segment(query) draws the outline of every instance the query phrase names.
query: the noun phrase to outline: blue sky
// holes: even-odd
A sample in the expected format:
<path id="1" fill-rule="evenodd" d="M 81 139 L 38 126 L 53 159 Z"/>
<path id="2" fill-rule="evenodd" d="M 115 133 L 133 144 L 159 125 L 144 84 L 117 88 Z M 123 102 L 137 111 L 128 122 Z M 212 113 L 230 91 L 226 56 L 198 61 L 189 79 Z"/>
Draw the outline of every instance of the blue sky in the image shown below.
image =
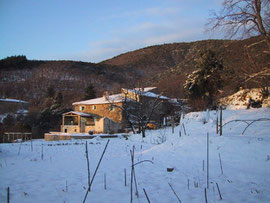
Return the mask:
<path id="1" fill-rule="evenodd" d="M 211 9 L 220 10 L 221 0 L 96 0 L 0 0 L 0 59 L 14 55 L 26 55 L 28 59 L 49 60 L 72 60 L 94 62 L 98 62 L 126 52 L 152 45 L 177 42 L 186 42 L 212 38 L 220 38 L 217 34 L 215 35 L 204 32 L 204 27 Z"/>

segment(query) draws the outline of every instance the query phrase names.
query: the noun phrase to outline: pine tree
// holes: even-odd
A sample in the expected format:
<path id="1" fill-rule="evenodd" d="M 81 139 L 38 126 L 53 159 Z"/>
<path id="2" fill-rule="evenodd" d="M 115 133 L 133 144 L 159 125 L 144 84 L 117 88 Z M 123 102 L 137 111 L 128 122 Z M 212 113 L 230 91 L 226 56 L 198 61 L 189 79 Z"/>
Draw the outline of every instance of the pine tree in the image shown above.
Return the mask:
<path id="1" fill-rule="evenodd" d="M 208 49 L 207 50 L 200 51 L 199 56 L 196 60 L 196 70 L 190 74 L 188 76 L 185 85 L 184 83 L 184 88 L 187 98 L 191 100 L 194 99 L 200 99 L 206 101 L 207 101 L 207 105 L 212 105 L 214 97 L 217 93 L 219 88 L 221 88 L 222 83 L 220 75 L 220 71 L 222 70 L 223 66 L 221 60 L 218 59 L 216 55 L 212 50 Z"/>
<path id="2" fill-rule="evenodd" d="M 87 100 L 96 98 L 96 93 L 94 89 L 94 86 L 91 84 L 89 84 L 85 90 L 84 100 Z"/>
<path id="3" fill-rule="evenodd" d="M 63 97 L 61 92 L 59 92 L 55 98 L 54 103 L 60 105 L 62 105 L 63 101 Z"/>
<path id="4" fill-rule="evenodd" d="M 47 98 L 51 98 L 54 97 L 55 93 L 55 91 L 53 87 L 51 86 L 52 87 L 48 87 L 46 92 L 46 96 Z"/>

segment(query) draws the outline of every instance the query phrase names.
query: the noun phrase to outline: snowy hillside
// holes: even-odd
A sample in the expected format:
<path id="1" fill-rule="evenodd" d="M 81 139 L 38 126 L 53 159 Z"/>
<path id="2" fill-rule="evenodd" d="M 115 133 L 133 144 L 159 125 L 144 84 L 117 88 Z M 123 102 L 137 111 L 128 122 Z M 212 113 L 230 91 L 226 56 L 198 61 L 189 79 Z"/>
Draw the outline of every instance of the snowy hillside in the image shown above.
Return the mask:
<path id="1" fill-rule="evenodd" d="M 261 88 L 243 89 L 242 89 L 234 94 L 224 98 L 220 99 L 220 104 L 227 106 L 231 105 L 234 109 L 242 109 L 247 107 L 249 103 L 250 98 L 251 99 L 255 101 L 261 101 L 262 103 L 262 107 L 270 107 L 270 89 L 269 87 L 264 91 L 263 92 Z"/>
<path id="2" fill-rule="evenodd" d="M 111 139 L 89 193 L 86 202 L 108 202 L 123 203 L 130 202 L 130 178 L 131 164 L 130 151 L 135 145 L 135 163 L 145 160 L 149 160 L 135 166 L 135 171 L 138 189 L 138 197 L 135 196 L 135 185 L 133 185 L 133 202 L 148 202 L 143 191 L 144 188 L 151 202 L 155 203 L 174 202 L 179 202 L 173 190 L 183 203 L 198 202 L 205 202 L 205 190 L 208 202 L 270 202 L 270 121 L 263 121 L 254 123 L 241 135 L 247 124 L 243 122 L 232 122 L 223 127 L 223 136 L 216 135 L 216 112 L 212 111 L 208 114 L 204 112 L 188 113 L 182 121 L 183 125 L 176 127 L 173 134 L 171 128 L 146 132 L 147 137 L 143 140 L 140 135 L 133 135 L 128 138 L 117 138 Z M 42 140 L 34 140 L 31 147 L 31 142 L 8 144 L 0 144 L 0 202 L 6 202 L 7 196 L 7 187 L 10 187 L 10 202 L 16 203 L 43 202 L 67 202 L 71 203 L 82 202 L 86 193 L 88 183 L 87 172 L 87 165 L 85 153 L 85 140 L 79 140 L 52 142 L 46 142 Z M 260 109 L 240 110 L 223 110 L 223 123 L 237 119 L 249 119 L 270 118 L 270 109 L 265 107 Z M 87 141 L 90 164 L 90 176 L 92 177 L 107 140 L 95 138 Z M 207 184 L 207 132 L 209 132 L 209 188 Z M 125 168 L 127 175 L 127 186 L 125 186 L 124 175 Z M 166 168 L 173 168 L 173 172 L 168 172 Z M 106 190 L 104 186 L 104 177 L 106 177 Z"/>

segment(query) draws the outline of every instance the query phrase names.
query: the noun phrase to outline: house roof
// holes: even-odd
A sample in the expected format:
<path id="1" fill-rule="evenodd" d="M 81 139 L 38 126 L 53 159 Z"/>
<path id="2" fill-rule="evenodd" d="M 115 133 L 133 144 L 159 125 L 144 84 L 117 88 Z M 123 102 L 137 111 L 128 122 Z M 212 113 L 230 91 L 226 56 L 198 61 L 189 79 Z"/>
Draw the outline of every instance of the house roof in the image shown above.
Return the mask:
<path id="1" fill-rule="evenodd" d="M 88 100 L 76 102 L 72 103 L 72 105 L 81 105 L 98 104 L 103 104 L 112 103 L 116 103 L 124 101 L 124 98 L 120 95 L 122 94 L 114 94 L 116 95 L 112 95 L 105 97 L 107 98 L 102 97 Z"/>
<path id="2" fill-rule="evenodd" d="M 8 102 L 21 103 L 28 103 L 28 102 L 20 100 L 13 99 L 9 99 L 8 98 L 4 99 L 0 99 L 0 101 Z"/>
<path id="3" fill-rule="evenodd" d="M 71 112 L 67 112 L 62 115 L 74 114 L 77 115 L 84 117 L 95 117 L 99 118 L 102 117 L 96 114 L 88 113 L 79 112 L 75 111 L 69 111 Z"/>
<path id="4" fill-rule="evenodd" d="M 143 89 L 144 92 L 147 92 L 157 88 L 158 87 L 146 87 L 144 88 L 134 88 L 135 90 L 139 90 Z"/>
<path id="5" fill-rule="evenodd" d="M 150 86 L 148 90 L 148 88 L 144 88 L 144 91 L 140 91 L 140 90 L 136 88 L 134 89 L 125 89 L 131 92 L 137 93 L 143 96 L 155 98 L 157 98 L 169 100 L 169 98 L 164 96 L 162 96 L 158 94 L 151 92 L 149 91 L 153 89 L 155 89 L 155 87 L 154 87 L 151 89 L 151 87 Z"/>
<path id="6" fill-rule="evenodd" d="M 115 95 L 110 95 L 103 97 L 87 100 L 76 102 L 72 103 L 72 105 L 87 105 L 102 104 L 106 104 L 110 103 L 111 104 L 115 103 L 124 102 L 125 100 L 126 99 L 122 97 L 122 94 L 113 94 Z M 132 89 L 128 89 L 122 88 L 124 89 L 131 92 L 138 93 L 143 96 L 155 98 L 164 99 L 169 100 L 169 98 L 164 96 L 159 95 L 149 91 L 157 88 L 155 87 L 147 87 L 143 89 L 145 90 L 143 91 L 139 91 L 139 88 Z"/>

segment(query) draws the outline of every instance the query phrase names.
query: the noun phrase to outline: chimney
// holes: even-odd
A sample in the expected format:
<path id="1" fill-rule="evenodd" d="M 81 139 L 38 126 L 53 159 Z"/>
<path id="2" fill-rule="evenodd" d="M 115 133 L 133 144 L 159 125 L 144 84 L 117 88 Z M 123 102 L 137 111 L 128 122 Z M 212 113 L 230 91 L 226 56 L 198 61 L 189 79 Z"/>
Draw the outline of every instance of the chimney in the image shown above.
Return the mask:
<path id="1" fill-rule="evenodd" d="M 108 91 L 105 91 L 103 94 L 103 99 L 104 101 L 108 101 L 109 100 L 109 96 Z"/>

